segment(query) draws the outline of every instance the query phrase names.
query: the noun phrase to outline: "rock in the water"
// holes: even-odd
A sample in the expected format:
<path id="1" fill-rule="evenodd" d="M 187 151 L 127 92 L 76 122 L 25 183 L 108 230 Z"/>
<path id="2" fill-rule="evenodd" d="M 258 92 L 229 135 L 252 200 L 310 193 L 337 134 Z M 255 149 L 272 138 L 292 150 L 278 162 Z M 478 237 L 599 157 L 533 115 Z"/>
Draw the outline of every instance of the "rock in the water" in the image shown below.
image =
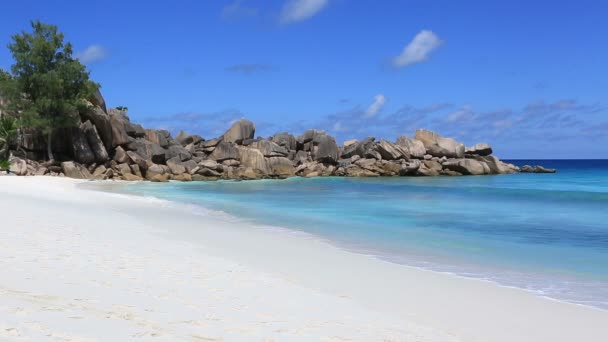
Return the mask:
<path id="1" fill-rule="evenodd" d="M 146 171 L 145 178 L 149 180 L 153 180 L 153 178 L 157 176 L 161 176 L 165 174 L 165 170 L 162 166 L 157 164 L 152 164 L 154 165 L 149 166 L 147 170 Z"/>
<path id="2" fill-rule="evenodd" d="M 88 169 L 80 164 L 76 163 L 72 161 L 61 162 L 61 167 L 66 177 L 80 179 L 90 179 L 92 176 Z"/>
<path id="3" fill-rule="evenodd" d="M 417 174 L 418 171 L 422 165 L 422 164 L 421 160 L 414 159 L 401 165 L 399 172 L 400 175 L 413 175 Z"/>
<path id="4" fill-rule="evenodd" d="M 255 125 L 250 121 L 246 119 L 240 119 L 233 124 L 230 128 L 223 136 L 223 140 L 227 142 L 231 142 L 235 143 L 240 144 L 246 139 L 253 139 L 255 132 Z"/>
<path id="5" fill-rule="evenodd" d="M 492 149 L 490 145 L 486 143 L 480 143 L 470 147 L 466 147 L 465 150 L 465 154 L 470 155 L 487 156 L 492 154 Z"/>
<path id="6" fill-rule="evenodd" d="M 549 169 L 539 165 L 533 167 L 529 165 L 523 165 L 525 166 L 521 167 L 520 172 L 525 173 L 556 173 L 557 169 Z"/>
<path id="7" fill-rule="evenodd" d="M 286 177 L 290 177 L 295 175 L 295 169 L 292 162 L 288 159 L 284 157 L 271 157 L 267 159 L 268 167 L 271 176 L 282 177 L 280 178 Z"/>
<path id="8" fill-rule="evenodd" d="M 411 139 L 406 136 L 401 136 L 397 139 L 396 144 L 406 149 L 409 153 L 411 158 L 423 159 L 426 153 L 426 149 L 422 141 L 415 139 Z"/>
<path id="9" fill-rule="evenodd" d="M 460 143 L 453 139 L 444 137 L 434 132 L 427 130 L 421 129 L 416 131 L 415 138 L 423 143 L 427 153 L 433 156 L 437 157 L 458 158 L 463 158 L 465 150 L 464 144 Z"/>
<path id="10" fill-rule="evenodd" d="M 269 174 L 268 165 L 263 154 L 257 149 L 252 148 L 248 147 L 238 146 L 238 151 L 240 163 L 243 168 L 249 168 L 262 174 Z"/>
<path id="11" fill-rule="evenodd" d="M 168 174 L 157 174 L 150 178 L 147 178 L 152 182 L 168 182 L 171 178 L 172 177 Z"/>
<path id="12" fill-rule="evenodd" d="M 513 165 L 504 163 L 494 156 L 487 156 L 483 157 L 478 155 L 477 159 L 484 162 L 489 168 L 491 174 L 506 174 L 520 171 Z"/>
<path id="13" fill-rule="evenodd" d="M 172 179 L 176 181 L 189 182 L 193 180 L 192 175 L 188 173 L 184 173 L 179 175 L 174 175 Z"/>
<path id="14" fill-rule="evenodd" d="M 481 175 L 486 174 L 489 169 L 487 165 L 480 161 L 472 159 L 450 159 L 442 164 L 445 169 L 457 172 L 461 174 L 468 175 Z"/>
<path id="15" fill-rule="evenodd" d="M 143 177 L 129 173 L 130 174 L 125 174 L 122 176 L 124 180 L 129 181 L 143 181 L 144 179 Z"/>
<path id="16" fill-rule="evenodd" d="M 237 148 L 234 144 L 224 140 L 219 142 L 209 157 L 209 159 L 214 160 L 219 162 L 230 159 L 238 159 L 238 152 Z"/>

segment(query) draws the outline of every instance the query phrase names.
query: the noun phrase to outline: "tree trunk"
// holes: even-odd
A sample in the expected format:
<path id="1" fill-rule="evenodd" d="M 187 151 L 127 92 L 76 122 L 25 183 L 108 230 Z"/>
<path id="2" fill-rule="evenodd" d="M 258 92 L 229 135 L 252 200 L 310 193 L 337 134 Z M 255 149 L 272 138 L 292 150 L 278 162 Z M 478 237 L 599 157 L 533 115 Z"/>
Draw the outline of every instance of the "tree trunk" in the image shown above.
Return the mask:
<path id="1" fill-rule="evenodd" d="M 51 129 L 48 133 L 47 138 L 47 151 L 49 162 L 54 162 L 54 158 L 52 150 L 52 131 Z"/>

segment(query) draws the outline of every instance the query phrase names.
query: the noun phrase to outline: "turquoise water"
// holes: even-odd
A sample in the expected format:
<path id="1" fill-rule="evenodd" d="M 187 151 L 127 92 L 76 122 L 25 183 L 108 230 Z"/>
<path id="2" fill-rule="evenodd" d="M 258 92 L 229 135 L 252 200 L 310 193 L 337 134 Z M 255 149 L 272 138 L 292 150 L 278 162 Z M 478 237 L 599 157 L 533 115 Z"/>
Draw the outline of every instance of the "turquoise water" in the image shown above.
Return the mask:
<path id="1" fill-rule="evenodd" d="M 388 261 L 497 282 L 502 285 L 523 288 L 551 298 L 608 309 L 608 161 L 543 161 L 538 163 L 559 169 L 558 174 L 525 174 L 485 176 L 418 178 L 320 178 L 235 182 L 231 181 L 158 184 L 150 183 L 131 184 L 122 189 L 134 194 L 150 196 L 198 205 L 227 213 L 247 222 L 288 228 L 313 234 L 351 251 L 374 255 Z M 534 161 L 513 161 L 520 165 Z"/>

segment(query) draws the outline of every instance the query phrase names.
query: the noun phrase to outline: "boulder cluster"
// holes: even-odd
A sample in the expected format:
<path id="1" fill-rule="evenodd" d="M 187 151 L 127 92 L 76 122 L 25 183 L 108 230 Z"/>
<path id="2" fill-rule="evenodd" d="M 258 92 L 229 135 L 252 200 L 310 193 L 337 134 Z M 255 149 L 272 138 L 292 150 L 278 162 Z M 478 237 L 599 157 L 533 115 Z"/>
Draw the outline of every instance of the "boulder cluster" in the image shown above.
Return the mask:
<path id="1" fill-rule="evenodd" d="M 427 130 L 418 130 L 412 139 L 402 135 L 395 142 L 369 137 L 360 141 L 350 140 L 339 146 L 333 137 L 321 130 L 309 130 L 298 136 L 287 133 L 280 133 L 268 138 L 255 138 L 255 124 L 246 119 L 238 120 L 220 137 L 207 140 L 200 136 L 180 132 L 175 138 L 166 130 L 144 129 L 141 125 L 131 122 L 125 111 L 106 107 L 102 95 L 98 94 L 91 100 L 89 112 L 80 115 L 81 123 L 75 127 L 54 132 L 53 151 L 60 163 L 36 162 L 44 158 L 46 147 L 44 139 L 38 131 L 21 130 L 19 136 L 19 148 L 11 159 L 11 171 L 18 175 L 50 175 L 86 179 L 113 179 L 131 181 L 146 180 L 160 182 L 172 180 L 188 181 L 230 179 L 246 179 L 329 176 L 367 177 L 392 176 L 482 175 L 521 172 L 551 172 L 555 170 L 538 167 L 520 168 L 501 161 L 492 154 L 492 149 L 487 143 L 467 147 L 455 140 Z"/>

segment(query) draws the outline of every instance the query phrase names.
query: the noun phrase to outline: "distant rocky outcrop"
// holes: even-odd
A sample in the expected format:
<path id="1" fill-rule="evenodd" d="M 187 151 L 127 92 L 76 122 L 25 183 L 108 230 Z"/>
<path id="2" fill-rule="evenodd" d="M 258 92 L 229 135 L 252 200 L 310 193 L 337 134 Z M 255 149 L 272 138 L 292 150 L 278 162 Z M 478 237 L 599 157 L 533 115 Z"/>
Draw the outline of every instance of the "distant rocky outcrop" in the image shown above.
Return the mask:
<path id="1" fill-rule="evenodd" d="M 401 136 L 395 141 L 370 137 L 360 140 L 350 140 L 339 146 L 334 138 L 324 131 L 311 129 L 298 136 L 285 132 L 266 138 L 255 137 L 255 124 L 247 119 L 236 120 L 220 137 L 208 139 L 182 131 L 174 138 L 167 130 L 144 129 L 141 125 L 131 122 L 126 111 L 108 107 L 98 91 L 89 101 L 90 110 L 80 115 L 81 123 L 76 127 L 55 131 L 53 151 L 59 162 L 52 164 L 42 161 L 46 154 L 45 138 L 35 130 L 21 129 L 18 137 L 19 149 L 13 152 L 10 171 L 17 175 L 48 175 L 87 179 L 105 179 L 164 182 L 169 180 L 192 181 L 230 179 L 243 179 L 332 176 L 358 177 L 487 175 L 521 172 L 547 173 L 556 171 L 538 166 L 525 166 L 521 168 L 501 161 L 494 155 L 490 145 L 482 143 L 469 147 L 455 140 L 428 130 L 418 129 L 412 138 Z"/>

